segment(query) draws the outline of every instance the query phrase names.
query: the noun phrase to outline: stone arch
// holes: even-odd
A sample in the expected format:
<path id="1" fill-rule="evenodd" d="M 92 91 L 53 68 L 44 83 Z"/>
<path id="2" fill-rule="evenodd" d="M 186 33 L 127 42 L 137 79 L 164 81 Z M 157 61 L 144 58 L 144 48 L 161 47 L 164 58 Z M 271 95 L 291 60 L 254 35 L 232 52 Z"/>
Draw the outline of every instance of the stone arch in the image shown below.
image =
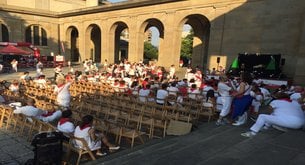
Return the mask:
<path id="1" fill-rule="evenodd" d="M 140 27 L 139 34 L 139 41 L 144 41 L 145 37 L 145 33 L 148 29 L 152 27 L 156 27 L 158 29 L 159 33 L 159 44 L 158 57 L 159 59 L 162 54 L 162 48 L 164 37 L 164 25 L 159 19 L 155 18 L 150 18 L 146 20 L 145 20 Z M 144 44 L 141 42 L 139 42 L 140 53 L 142 54 L 142 58 L 140 59 L 144 59 Z"/>
<path id="2" fill-rule="evenodd" d="M 4 24 L 0 22 L 0 41 L 3 42 L 9 42 L 9 31 L 8 27 Z"/>
<path id="3" fill-rule="evenodd" d="M 87 28 L 86 31 L 85 38 L 85 52 L 86 58 L 89 54 L 89 58 L 92 58 L 94 62 L 96 62 L 100 63 L 101 61 L 101 29 L 98 25 L 94 24 L 90 24 Z"/>
<path id="4" fill-rule="evenodd" d="M 129 40 L 128 35 L 126 39 L 122 39 L 121 32 L 122 34 L 123 30 L 127 30 L 127 35 L 129 27 L 128 26 L 125 22 L 119 21 L 113 24 L 110 29 L 110 36 L 114 36 L 114 38 L 109 39 L 112 41 L 109 43 L 113 43 L 113 48 L 111 44 L 110 46 L 114 52 L 114 57 L 113 61 L 111 58 L 110 60 L 115 62 L 116 63 L 124 59 L 128 59 L 128 54 Z"/>
<path id="5" fill-rule="evenodd" d="M 67 60 L 70 60 L 72 62 L 77 62 L 82 61 L 79 51 L 79 43 L 78 39 L 79 35 L 78 29 L 74 26 L 69 26 L 66 31 L 66 43 L 67 41 L 66 47 L 70 50 L 68 51 L 64 52 L 68 54 Z"/>
<path id="6" fill-rule="evenodd" d="M 193 30 L 194 34 L 193 43 L 193 49 L 191 63 L 192 66 L 198 66 L 202 68 L 207 66 L 208 54 L 209 41 L 210 31 L 211 25 L 209 19 L 203 15 L 199 14 L 193 14 L 185 17 L 181 20 L 178 26 L 181 30 L 181 33 L 184 25 L 187 24 L 191 26 Z"/>

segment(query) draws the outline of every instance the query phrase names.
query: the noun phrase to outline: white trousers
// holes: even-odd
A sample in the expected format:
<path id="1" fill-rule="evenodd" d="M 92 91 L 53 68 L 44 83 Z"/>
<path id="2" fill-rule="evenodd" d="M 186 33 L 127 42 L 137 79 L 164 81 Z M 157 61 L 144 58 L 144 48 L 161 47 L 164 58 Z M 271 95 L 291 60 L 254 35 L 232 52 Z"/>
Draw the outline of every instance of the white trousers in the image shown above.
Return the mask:
<path id="1" fill-rule="evenodd" d="M 304 123 L 304 120 L 301 118 L 293 116 L 278 116 L 272 115 L 260 114 L 256 122 L 250 129 L 251 131 L 258 132 L 260 131 L 262 127 L 266 125 L 266 126 L 277 125 L 283 127 L 294 129 L 298 129 L 302 127 Z"/>
<path id="2" fill-rule="evenodd" d="M 222 116 L 223 117 L 228 115 L 230 111 L 231 107 L 231 102 L 232 104 L 233 97 L 227 96 L 228 97 L 223 96 L 219 96 L 218 98 L 217 96 L 217 102 L 218 104 L 222 104 L 221 113 L 220 111 L 220 116 Z"/>

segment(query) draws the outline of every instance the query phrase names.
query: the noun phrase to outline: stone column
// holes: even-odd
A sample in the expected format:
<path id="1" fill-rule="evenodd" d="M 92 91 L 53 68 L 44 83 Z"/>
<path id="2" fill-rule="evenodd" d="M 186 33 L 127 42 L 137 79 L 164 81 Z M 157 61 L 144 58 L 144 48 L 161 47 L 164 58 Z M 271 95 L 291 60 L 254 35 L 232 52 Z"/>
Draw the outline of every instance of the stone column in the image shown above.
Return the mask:
<path id="1" fill-rule="evenodd" d="M 140 33 L 138 31 L 136 21 L 134 21 L 130 23 L 130 26 L 128 30 L 129 32 L 129 36 L 128 59 L 131 62 L 138 62 L 141 58 L 143 61 L 143 55 L 141 55 L 139 47 L 140 44 L 138 43 L 141 42 L 137 39 L 139 39 L 139 35 Z M 132 17 L 131 19 L 133 19 Z"/>
<path id="2" fill-rule="evenodd" d="M 164 35 L 163 39 L 161 38 L 160 37 L 159 50 L 159 54 L 158 63 L 157 65 L 163 66 L 167 68 L 171 66 L 171 65 L 175 65 L 177 68 L 179 65 L 180 56 L 181 36 L 181 30 L 178 30 L 183 27 L 177 27 L 177 25 L 175 21 L 175 13 L 171 12 L 170 13 L 166 13 L 166 20 L 161 22 L 165 23 L 164 24 Z"/>

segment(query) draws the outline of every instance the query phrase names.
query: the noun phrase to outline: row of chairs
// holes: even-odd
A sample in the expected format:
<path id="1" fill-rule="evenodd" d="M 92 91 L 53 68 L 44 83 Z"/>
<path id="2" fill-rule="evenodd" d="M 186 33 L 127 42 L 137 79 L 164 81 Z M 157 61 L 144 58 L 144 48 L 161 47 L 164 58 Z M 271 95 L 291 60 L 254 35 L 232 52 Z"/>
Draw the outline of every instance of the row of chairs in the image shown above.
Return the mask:
<path id="1" fill-rule="evenodd" d="M 43 132 L 52 132 L 57 130 L 55 126 L 49 123 L 46 123 L 39 120 L 33 117 L 28 117 L 22 114 L 13 114 L 13 108 L 5 105 L 0 105 L 0 127 L 1 127 L 5 126 L 6 130 L 10 130 L 17 135 L 21 137 L 26 139 L 28 141 L 32 141 L 32 140 L 35 136 L 36 135 Z M 69 162 L 71 159 L 71 151 L 73 151 L 77 153 L 78 154 L 77 159 L 75 164 L 79 164 L 82 156 L 85 154 L 89 154 L 90 158 L 93 160 L 97 159 L 96 158 L 92 151 L 89 148 L 87 143 L 84 139 L 75 137 L 74 136 L 69 134 L 64 135 L 68 137 L 69 141 L 64 141 L 63 146 L 65 147 L 65 151 L 67 151 L 65 162 Z M 77 140 L 81 142 L 83 147 L 84 148 L 79 148 L 74 146 L 74 141 Z M 95 124 L 100 124 L 99 122 L 95 121 Z"/>

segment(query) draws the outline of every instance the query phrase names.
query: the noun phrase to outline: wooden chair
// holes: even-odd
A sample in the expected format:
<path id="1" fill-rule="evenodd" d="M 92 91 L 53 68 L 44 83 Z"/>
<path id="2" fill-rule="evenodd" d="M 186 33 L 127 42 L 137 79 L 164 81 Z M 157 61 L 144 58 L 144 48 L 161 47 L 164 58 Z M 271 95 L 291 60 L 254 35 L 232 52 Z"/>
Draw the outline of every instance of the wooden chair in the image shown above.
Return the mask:
<path id="1" fill-rule="evenodd" d="M 72 135 L 69 135 L 70 141 L 69 139 L 68 155 L 69 153 L 68 158 L 70 158 L 70 152 L 73 151 L 77 153 L 78 155 L 78 156 L 77 160 L 76 165 L 79 165 L 81 158 L 84 154 L 89 154 L 89 155 L 92 160 L 96 160 L 96 159 L 93 153 L 88 146 L 87 142 L 82 138 L 79 138 Z M 78 147 L 75 146 L 75 142 L 76 140 L 81 142 L 82 146 L 82 148 Z"/>
<path id="2" fill-rule="evenodd" d="M 210 122 L 210 121 L 216 114 L 216 99 L 214 98 L 210 98 L 207 102 L 203 102 L 202 105 L 202 107 L 200 111 L 199 112 L 199 116 L 203 116 L 208 117 L 208 122 Z"/>
<path id="3" fill-rule="evenodd" d="M 119 143 L 120 145 L 122 137 L 123 138 L 127 138 L 125 139 L 131 140 L 131 149 L 133 146 L 136 138 L 138 138 L 142 144 L 144 144 L 144 140 L 143 140 L 142 136 L 146 134 L 145 132 L 142 132 L 134 128 L 121 127 L 119 138 L 119 140 L 118 145 Z"/>

